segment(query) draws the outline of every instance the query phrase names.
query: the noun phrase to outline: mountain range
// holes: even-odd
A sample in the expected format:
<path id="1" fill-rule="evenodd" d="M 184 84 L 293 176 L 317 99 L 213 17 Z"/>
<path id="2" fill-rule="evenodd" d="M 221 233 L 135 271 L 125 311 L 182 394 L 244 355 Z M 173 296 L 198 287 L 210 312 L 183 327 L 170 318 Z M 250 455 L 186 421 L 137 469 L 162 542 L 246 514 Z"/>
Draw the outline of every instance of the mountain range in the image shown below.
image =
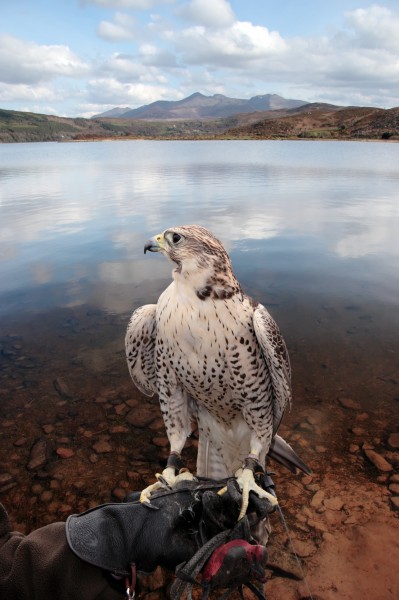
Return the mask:
<path id="1" fill-rule="evenodd" d="M 150 120 L 209 119 L 224 118 L 241 113 L 250 113 L 262 111 L 297 108 L 307 104 L 304 100 L 286 99 L 276 94 L 258 95 L 248 99 L 231 98 L 218 93 L 209 97 L 197 92 L 181 100 L 175 101 L 165 101 L 161 100 L 135 109 L 117 107 L 92 117 L 93 119 L 104 118 L 117 118 Z"/>

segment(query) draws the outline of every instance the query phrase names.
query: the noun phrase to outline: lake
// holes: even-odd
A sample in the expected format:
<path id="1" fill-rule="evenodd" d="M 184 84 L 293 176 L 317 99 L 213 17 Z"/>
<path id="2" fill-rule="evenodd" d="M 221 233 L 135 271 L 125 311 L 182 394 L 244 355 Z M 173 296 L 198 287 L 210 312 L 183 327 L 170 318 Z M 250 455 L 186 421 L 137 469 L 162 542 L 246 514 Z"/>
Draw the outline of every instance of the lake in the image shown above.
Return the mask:
<path id="1" fill-rule="evenodd" d="M 0 144 L 0 318 L 2 445 L 3 468 L 11 475 L 11 486 L 3 488 L 18 505 L 16 480 L 27 494 L 33 484 L 31 471 L 21 473 L 20 464 L 28 462 L 33 441 L 46 437 L 48 457 L 59 447 L 73 446 L 76 473 L 83 477 L 85 466 L 107 459 L 106 452 L 92 452 L 93 434 L 112 444 L 110 426 L 119 427 L 122 438 L 118 459 L 122 468 L 134 442 L 124 426 L 124 412 L 143 401 L 130 382 L 124 358 L 124 333 L 131 311 L 140 304 L 155 302 L 170 280 L 171 265 L 160 255 L 143 255 L 145 240 L 173 225 L 196 223 L 211 229 L 229 251 L 236 276 L 246 291 L 267 306 L 278 323 L 289 348 L 293 370 L 294 404 L 285 424 L 307 434 L 312 443 L 302 443 L 306 455 L 314 447 L 344 451 L 353 440 L 352 428 L 360 428 L 361 441 L 385 437 L 398 426 L 399 386 L 399 145 L 388 143 L 289 141 L 118 141 L 85 143 Z M 136 443 L 144 442 L 146 433 L 135 429 Z M 106 497 L 104 479 L 102 492 L 96 488 L 97 498 Z M 317 411 L 319 423 L 305 417 Z M 157 454 L 145 457 L 157 467 Z M 342 407 L 349 398 L 355 408 Z M 121 400 L 127 405 L 117 413 Z"/>

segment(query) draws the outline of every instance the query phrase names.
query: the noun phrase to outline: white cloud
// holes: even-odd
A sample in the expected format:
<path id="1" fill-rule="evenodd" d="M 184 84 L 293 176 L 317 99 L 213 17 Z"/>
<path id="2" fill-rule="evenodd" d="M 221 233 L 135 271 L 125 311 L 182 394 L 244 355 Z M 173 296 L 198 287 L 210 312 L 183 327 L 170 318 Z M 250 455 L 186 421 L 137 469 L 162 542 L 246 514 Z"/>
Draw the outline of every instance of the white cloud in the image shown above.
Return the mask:
<path id="1" fill-rule="evenodd" d="M 160 85 L 153 85 L 142 83 L 126 83 L 118 81 L 113 78 L 92 79 L 88 85 L 89 94 L 92 100 L 100 104 L 104 104 L 118 106 L 130 105 L 137 106 L 150 103 L 160 99 L 173 99 L 174 93 L 168 87 Z"/>
<path id="2" fill-rule="evenodd" d="M 0 102 L 25 101 L 45 101 L 45 102 L 57 100 L 57 96 L 53 88 L 47 85 L 42 85 L 40 84 L 35 86 L 24 84 L 16 84 L 0 83 Z"/>
<path id="3" fill-rule="evenodd" d="M 203 64 L 215 67 L 228 67 L 236 69 L 249 67 L 259 60 L 266 61 L 270 56 L 285 52 L 286 44 L 282 37 L 276 32 L 271 32 L 265 27 L 255 26 L 248 22 L 241 22 L 237 21 L 229 28 L 208 31 L 204 26 L 196 26 L 188 28 L 178 33 L 168 35 L 173 39 L 176 49 L 182 54 L 182 60 L 190 64 Z"/>
<path id="4" fill-rule="evenodd" d="M 0 81 L 13 84 L 30 84 L 49 80 L 57 76 L 80 77 L 88 73 L 90 67 L 70 50 L 68 46 L 60 45 L 40 45 L 33 42 L 25 41 L 3 33 L 0 37 Z"/>
<path id="5" fill-rule="evenodd" d="M 107 21 L 101 21 L 97 29 L 97 35 L 105 40 L 113 42 L 133 39 L 134 35 L 133 27 L 134 21 L 132 17 L 124 13 L 116 12 L 113 22 Z"/>
<path id="6" fill-rule="evenodd" d="M 226 0 L 191 0 L 179 8 L 177 14 L 190 21 L 203 26 L 213 28 L 225 27 L 230 25 L 235 21 L 234 13 L 229 2 Z"/>
<path id="7" fill-rule="evenodd" d="M 375 5 L 365 9 L 360 8 L 346 14 L 346 19 L 348 24 L 356 33 L 356 41 L 358 46 L 369 49 L 380 49 L 391 50 L 395 52 L 399 51 L 399 17 L 386 7 Z"/>

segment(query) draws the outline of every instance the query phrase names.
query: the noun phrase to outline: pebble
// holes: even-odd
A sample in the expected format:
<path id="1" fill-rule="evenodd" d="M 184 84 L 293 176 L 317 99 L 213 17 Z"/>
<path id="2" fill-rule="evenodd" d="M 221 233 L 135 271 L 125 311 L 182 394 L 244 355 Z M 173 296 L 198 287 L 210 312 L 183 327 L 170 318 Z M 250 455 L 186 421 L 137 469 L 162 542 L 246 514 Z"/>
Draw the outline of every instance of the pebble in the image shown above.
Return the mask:
<path id="1" fill-rule="evenodd" d="M 360 427 L 353 427 L 352 426 L 351 431 L 355 436 L 362 436 L 366 433 L 364 429 Z"/>
<path id="2" fill-rule="evenodd" d="M 53 432 L 54 432 L 55 427 L 51 424 L 46 424 L 42 426 L 42 431 L 43 429 L 44 433 L 49 434 Z"/>
<path id="3" fill-rule="evenodd" d="M 384 457 L 373 450 L 364 449 L 364 453 L 371 463 L 379 470 L 383 472 L 389 472 L 393 470 L 392 466 Z"/>
<path id="4" fill-rule="evenodd" d="M 167 447 L 169 443 L 168 439 L 165 435 L 164 437 L 155 437 L 152 439 L 152 443 L 156 446 L 159 447 Z"/>
<path id="5" fill-rule="evenodd" d="M 56 449 L 56 453 L 60 458 L 65 459 L 71 458 L 75 454 L 73 450 L 70 448 L 60 447 Z"/>
<path id="6" fill-rule="evenodd" d="M 390 499 L 390 501 L 394 509 L 395 510 L 399 510 L 399 496 L 392 496 Z"/>
<path id="7" fill-rule="evenodd" d="M 397 433 L 391 433 L 389 436 L 388 441 L 388 445 L 393 449 L 399 449 L 399 432 Z"/>
<path id="8" fill-rule="evenodd" d="M 44 502 L 50 502 L 53 498 L 53 492 L 49 490 L 44 490 L 40 496 L 41 501 Z"/>
<path id="9" fill-rule="evenodd" d="M 63 379 L 58 377 L 53 382 L 54 387 L 55 389 L 64 400 L 72 399 L 74 396 Z"/>
<path id="10" fill-rule="evenodd" d="M 22 437 L 18 439 L 12 444 L 16 447 L 20 447 L 24 446 L 27 442 L 28 441 L 26 437 Z"/>
<path id="11" fill-rule="evenodd" d="M 125 498 L 127 494 L 126 489 L 120 487 L 116 487 L 118 488 L 113 489 L 112 494 L 116 499 L 121 501 Z"/>
<path id="12" fill-rule="evenodd" d="M 359 445 L 355 444 L 350 444 L 349 448 L 349 452 L 352 454 L 353 454 L 357 453 L 360 449 Z"/>
<path id="13" fill-rule="evenodd" d="M 388 488 L 393 494 L 398 495 L 399 495 L 399 483 L 391 483 L 388 487 Z"/>
<path id="14" fill-rule="evenodd" d="M 38 439 L 33 445 L 30 452 L 29 460 L 27 466 L 27 470 L 35 470 L 40 468 L 46 464 L 49 452 L 48 444 L 46 439 Z"/>
<path id="15" fill-rule="evenodd" d="M 155 412 L 153 407 L 145 406 L 139 406 L 133 409 L 128 412 L 125 418 L 127 422 L 135 427 L 142 428 L 147 427 L 157 416 L 156 412 Z"/>
<path id="16" fill-rule="evenodd" d="M 325 494 L 324 490 L 318 490 L 314 495 L 311 501 L 310 505 L 316 509 L 321 508 L 324 498 Z"/>
<path id="17" fill-rule="evenodd" d="M 112 434 L 116 434 L 129 433 L 130 431 L 130 430 L 127 426 L 121 425 L 117 425 L 110 428 L 109 431 Z"/>
<path id="18" fill-rule="evenodd" d="M 390 481 L 393 482 L 399 483 L 399 474 L 393 474 L 392 476 L 391 474 Z"/>
<path id="19" fill-rule="evenodd" d="M 37 483 L 32 486 L 31 490 L 33 494 L 38 495 L 43 491 L 43 488 L 41 484 L 40 484 Z"/>
<path id="20" fill-rule="evenodd" d="M 5 492 L 11 489 L 16 486 L 16 483 L 13 477 L 10 473 L 3 473 L 1 474 L 0 475 L 0 492 Z"/>
<path id="21" fill-rule="evenodd" d="M 340 397 L 339 399 L 338 397 L 338 402 L 345 408 L 355 410 L 359 410 L 360 408 L 360 404 L 356 401 L 350 398 L 346 397 Z"/>
<path id="22" fill-rule="evenodd" d="M 93 444 L 93 448 L 96 453 L 99 454 L 112 452 L 112 447 L 108 442 L 104 440 L 101 440 Z"/>
<path id="23" fill-rule="evenodd" d="M 361 422 L 367 420 L 369 417 L 368 413 L 364 412 L 356 415 L 356 420 Z"/>

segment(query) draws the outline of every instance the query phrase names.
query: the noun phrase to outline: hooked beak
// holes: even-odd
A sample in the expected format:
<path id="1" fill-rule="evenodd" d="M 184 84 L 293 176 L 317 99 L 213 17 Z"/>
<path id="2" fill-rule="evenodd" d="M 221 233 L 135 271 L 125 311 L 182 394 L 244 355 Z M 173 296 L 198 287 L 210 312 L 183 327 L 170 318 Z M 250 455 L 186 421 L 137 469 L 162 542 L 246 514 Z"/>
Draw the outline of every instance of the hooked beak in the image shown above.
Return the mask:
<path id="1" fill-rule="evenodd" d="M 164 249 L 164 239 L 162 234 L 160 234 L 149 240 L 145 243 L 144 248 L 144 255 L 147 251 L 154 252 L 158 252 Z"/>

